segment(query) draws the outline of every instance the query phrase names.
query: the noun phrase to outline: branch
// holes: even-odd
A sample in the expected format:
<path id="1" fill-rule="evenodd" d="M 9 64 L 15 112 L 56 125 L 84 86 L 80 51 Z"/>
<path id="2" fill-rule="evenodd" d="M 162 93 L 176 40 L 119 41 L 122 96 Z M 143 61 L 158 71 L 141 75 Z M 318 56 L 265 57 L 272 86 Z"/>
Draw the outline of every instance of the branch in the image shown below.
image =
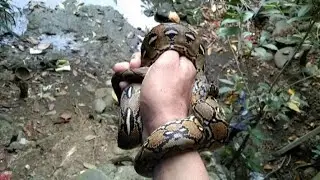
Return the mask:
<path id="1" fill-rule="evenodd" d="M 318 134 L 320 133 L 320 126 L 310 132 L 301 137 L 297 139 L 291 143 L 285 146 L 279 150 L 271 154 L 274 156 L 280 156 L 284 154 L 294 148 L 303 143 L 312 137 L 314 137 Z"/>

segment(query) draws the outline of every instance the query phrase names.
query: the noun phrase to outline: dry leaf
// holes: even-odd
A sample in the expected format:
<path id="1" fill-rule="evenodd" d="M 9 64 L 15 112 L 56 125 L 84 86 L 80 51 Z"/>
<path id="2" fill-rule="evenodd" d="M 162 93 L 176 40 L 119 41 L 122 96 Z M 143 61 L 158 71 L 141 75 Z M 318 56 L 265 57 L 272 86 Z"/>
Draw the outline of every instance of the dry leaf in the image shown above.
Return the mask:
<path id="1" fill-rule="evenodd" d="M 293 95 L 295 94 L 295 91 L 292 89 L 288 89 L 288 94 Z"/>
<path id="2" fill-rule="evenodd" d="M 118 103 L 118 99 L 113 89 L 112 92 L 112 96 L 114 101 Z"/>
<path id="3" fill-rule="evenodd" d="M 289 137 L 288 140 L 292 141 L 298 138 L 296 135 L 293 135 Z"/>
<path id="4" fill-rule="evenodd" d="M 273 170 L 273 166 L 269 164 L 265 164 L 263 168 L 265 170 Z"/>
<path id="5" fill-rule="evenodd" d="M 85 168 L 90 169 L 96 169 L 96 166 L 92 164 L 84 162 L 83 165 Z"/>
<path id="6" fill-rule="evenodd" d="M 96 136 L 94 135 L 89 135 L 85 137 L 85 141 L 89 141 L 96 138 Z"/>
<path id="7" fill-rule="evenodd" d="M 299 113 L 301 112 L 299 108 L 296 104 L 292 102 L 288 102 L 287 104 L 289 108 Z"/>

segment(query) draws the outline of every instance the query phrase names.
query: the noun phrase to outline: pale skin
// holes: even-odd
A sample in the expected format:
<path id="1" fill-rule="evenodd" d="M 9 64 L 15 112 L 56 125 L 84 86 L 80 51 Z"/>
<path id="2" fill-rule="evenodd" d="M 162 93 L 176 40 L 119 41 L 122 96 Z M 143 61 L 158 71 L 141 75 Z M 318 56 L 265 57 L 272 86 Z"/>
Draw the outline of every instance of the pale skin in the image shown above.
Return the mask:
<path id="1" fill-rule="evenodd" d="M 184 57 L 180 57 L 177 52 L 169 50 L 163 53 L 150 68 L 142 84 L 141 88 L 140 101 L 141 115 L 144 126 L 143 139 L 146 139 L 155 129 L 164 124 L 175 119 L 187 117 L 191 99 L 191 93 L 196 73 L 196 70 L 191 61 Z M 209 178 L 208 174 L 201 158 L 197 151 L 182 153 L 173 157 L 162 160 L 156 167 L 153 175 L 153 179 L 160 180 L 176 179 L 191 180 L 195 179 L 200 180 L 208 180 Z M 141 64 L 140 53 L 135 53 L 131 62 L 123 62 L 115 64 L 113 68 L 114 72 L 121 72 L 128 69 L 138 68 Z M 120 83 L 121 88 L 127 87 L 128 83 L 123 82 Z"/>

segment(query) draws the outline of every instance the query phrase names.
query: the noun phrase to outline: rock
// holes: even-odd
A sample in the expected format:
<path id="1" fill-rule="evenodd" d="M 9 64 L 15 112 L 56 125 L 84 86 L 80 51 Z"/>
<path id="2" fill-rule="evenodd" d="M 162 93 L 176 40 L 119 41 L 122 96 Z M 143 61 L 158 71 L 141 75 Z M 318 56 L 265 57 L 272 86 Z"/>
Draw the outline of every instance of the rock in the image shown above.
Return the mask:
<path id="1" fill-rule="evenodd" d="M 313 167 L 309 167 L 303 171 L 304 177 L 304 178 L 309 179 L 310 179 L 316 175 L 317 174 L 317 170 Z"/>
<path id="2" fill-rule="evenodd" d="M 135 35 L 134 34 L 133 32 L 129 32 L 127 36 L 127 39 L 133 39 Z"/>
<path id="3" fill-rule="evenodd" d="M 101 170 L 95 169 L 91 169 L 87 170 L 76 178 L 78 180 L 106 180 L 110 179 L 109 177 L 104 174 Z"/>
<path id="4" fill-rule="evenodd" d="M 8 145 L 10 142 L 11 137 L 15 135 L 15 129 L 18 129 L 12 125 L 14 124 L 11 124 L 12 120 L 9 116 L 0 113 L 0 144 L 4 145 Z"/>
<path id="5" fill-rule="evenodd" d="M 118 169 L 118 170 L 115 174 L 114 180 L 123 180 L 127 179 L 128 180 L 128 179 L 135 180 L 141 180 L 143 177 L 136 173 L 136 171 L 135 171 L 133 166 L 120 166 Z M 152 179 L 150 178 L 143 178 L 146 179 Z"/>
<path id="6" fill-rule="evenodd" d="M 281 48 L 289 46 L 293 46 L 297 44 L 298 42 L 296 39 L 284 37 L 276 37 L 275 40 L 277 44 L 275 45 L 279 48 Z"/>
<path id="7" fill-rule="evenodd" d="M 292 27 L 288 22 L 287 24 L 286 20 L 279 20 L 281 21 L 277 21 L 275 24 L 275 28 L 272 34 L 272 36 L 275 36 L 273 37 L 280 35 L 281 35 L 285 32 L 289 32 L 288 31 L 293 28 Z"/>
<path id="8" fill-rule="evenodd" d="M 274 59 L 275 63 L 278 68 L 282 68 L 286 62 L 290 59 L 294 52 L 294 48 L 292 47 L 284 47 L 286 48 L 279 49 L 276 53 Z"/>
<path id="9" fill-rule="evenodd" d="M 96 90 L 95 94 L 95 98 L 102 98 L 108 95 L 108 90 L 109 92 L 108 88 L 100 88 Z"/>
<path id="10" fill-rule="evenodd" d="M 1 172 L 7 169 L 8 163 L 8 155 L 4 146 L 0 146 L 0 172 Z"/>
<path id="11" fill-rule="evenodd" d="M 109 178 L 109 179 L 120 180 L 136 180 L 147 179 L 151 179 L 149 178 L 145 178 L 136 173 L 136 172 L 133 167 L 134 166 L 121 166 L 117 168 L 115 165 L 111 164 L 107 164 L 105 165 L 98 168 L 98 169 L 102 170 Z"/>
<path id="12" fill-rule="evenodd" d="M 144 178 L 135 172 L 133 166 L 121 166 L 118 168 L 114 165 L 110 163 L 97 168 L 98 169 L 91 169 L 87 170 L 76 178 L 78 180 L 106 180 L 110 179 L 119 180 L 132 180 L 151 179 L 149 178 Z"/>
<path id="13" fill-rule="evenodd" d="M 95 97 L 98 99 L 102 99 L 104 101 L 105 107 L 112 107 L 113 103 L 114 103 L 113 101 L 112 92 L 112 88 L 100 88 L 96 90 L 95 93 Z"/>
<path id="14" fill-rule="evenodd" d="M 230 172 L 228 170 L 218 163 L 217 164 L 217 159 L 215 158 L 214 153 L 213 153 L 209 151 L 204 151 L 200 153 L 201 157 L 205 164 L 209 175 L 210 179 L 214 180 L 217 179 L 227 179 L 229 178 L 226 178 L 230 176 Z"/>
<path id="15" fill-rule="evenodd" d="M 93 102 L 94 108 L 94 110 L 98 113 L 102 113 L 107 106 L 106 102 L 100 98 L 98 99 L 97 99 Z"/>

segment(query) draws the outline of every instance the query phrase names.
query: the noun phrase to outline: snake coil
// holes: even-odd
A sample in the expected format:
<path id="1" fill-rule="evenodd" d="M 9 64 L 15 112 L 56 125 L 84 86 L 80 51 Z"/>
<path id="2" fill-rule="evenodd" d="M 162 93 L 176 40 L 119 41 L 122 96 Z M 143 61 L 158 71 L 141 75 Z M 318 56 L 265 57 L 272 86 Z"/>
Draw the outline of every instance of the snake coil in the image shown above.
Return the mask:
<path id="1" fill-rule="evenodd" d="M 137 173 L 146 177 L 151 177 L 154 169 L 161 159 L 172 156 L 183 151 L 198 150 L 213 150 L 223 146 L 228 137 L 229 131 L 229 126 L 224 117 L 224 114 L 216 99 L 217 93 L 216 86 L 208 82 L 204 72 L 205 58 L 205 49 L 201 43 L 201 40 L 196 32 L 182 25 L 173 23 L 163 23 L 155 27 L 147 34 L 142 43 L 141 50 L 141 68 L 127 70 L 123 72 L 114 74 L 112 78 L 112 85 L 119 101 L 120 109 L 120 118 L 118 134 L 118 146 L 123 149 L 130 149 L 142 145 L 134 161 L 134 167 Z M 163 52 L 169 50 L 175 50 L 182 56 L 187 57 L 194 65 L 197 70 L 196 78 L 192 92 L 191 112 L 188 117 L 171 121 L 159 127 L 142 143 L 142 136 L 143 126 L 141 121 L 139 103 L 141 83 L 148 69 L 158 58 Z M 127 81 L 132 83 L 122 91 L 119 85 L 120 81 Z"/>

